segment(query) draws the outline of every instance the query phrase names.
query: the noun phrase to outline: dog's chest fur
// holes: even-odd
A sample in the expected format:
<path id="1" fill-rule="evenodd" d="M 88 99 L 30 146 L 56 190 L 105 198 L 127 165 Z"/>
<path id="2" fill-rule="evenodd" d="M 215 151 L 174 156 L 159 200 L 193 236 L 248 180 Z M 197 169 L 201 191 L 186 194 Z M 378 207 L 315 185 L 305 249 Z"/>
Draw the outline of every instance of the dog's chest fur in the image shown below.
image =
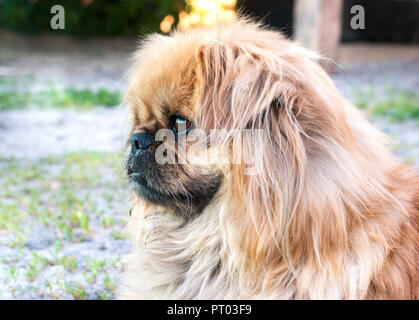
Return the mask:
<path id="1" fill-rule="evenodd" d="M 324 265 L 321 271 L 310 265 L 300 265 L 291 271 L 285 264 L 272 274 L 260 274 L 249 269 L 240 251 L 231 250 L 227 239 L 223 239 L 219 216 L 215 207 L 210 208 L 212 215 L 203 215 L 188 223 L 184 223 L 173 216 L 153 208 L 147 207 L 139 202 L 135 206 L 128 228 L 134 241 L 134 249 L 132 254 L 126 258 L 124 279 L 120 294 L 120 298 L 137 299 L 292 299 L 320 298 L 341 299 L 345 297 L 362 298 L 366 294 L 372 269 L 369 264 L 357 265 L 347 262 L 347 278 L 334 278 L 327 275 L 332 265 Z M 377 256 L 368 260 L 375 262 L 382 252 L 378 248 L 368 254 Z"/>

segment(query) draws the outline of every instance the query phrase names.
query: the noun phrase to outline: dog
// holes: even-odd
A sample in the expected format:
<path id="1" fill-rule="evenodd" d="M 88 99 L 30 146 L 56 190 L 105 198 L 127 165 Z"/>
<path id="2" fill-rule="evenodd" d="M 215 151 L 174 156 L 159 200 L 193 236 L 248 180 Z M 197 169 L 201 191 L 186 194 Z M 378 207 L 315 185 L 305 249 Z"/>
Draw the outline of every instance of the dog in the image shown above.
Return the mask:
<path id="1" fill-rule="evenodd" d="M 132 253 L 126 258 L 119 298 L 126 299 L 417 299 L 419 295 L 419 178 L 415 169 L 399 163 L 387 148 L 389 140 L 373 127 L 356 108 L 341 95 L 321 65 L 322 56 L 301 47 L 278 32 L 245 18 L 230 24 L 173 33 L 168 36 L 150 35 L 141 44 L 128 75 L 129 85 L 126 96 L 130 117 L 130 138 L 127 148 L 127 176 L 133 188 L 131 216 L 127 228 L 134 245 Z M 202 143 L 191 143 L 189 136 L 195 128 L 208 136 Z M 156 153 L 166 157 L 170 152 L 175 163 L 157 161 Z M 195 161 L 186 161 L 179 153 L 181 145 Z M 157 137 L 162 130 L 172 134 L 172 139 Z M 216 144 L 208 142 L 216 131 Z"/>

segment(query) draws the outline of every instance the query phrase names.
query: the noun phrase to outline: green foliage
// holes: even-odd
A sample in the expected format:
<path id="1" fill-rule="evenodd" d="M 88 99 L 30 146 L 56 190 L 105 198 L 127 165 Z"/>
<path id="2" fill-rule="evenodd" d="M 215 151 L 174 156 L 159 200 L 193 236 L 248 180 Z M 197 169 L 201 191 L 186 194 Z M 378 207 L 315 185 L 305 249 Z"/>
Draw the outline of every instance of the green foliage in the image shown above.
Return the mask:
<path id="1" fill-rule="evenodd" d="M 72 272 L 77 268 L 78 264 L 75 257 L 73 256 L 69 257 L 63 257 L 57 262 L 60 264 L 66 269 Z"/>
<path id="2" fill-rule="evenodd" d="M 59 1 L 53 0 L 0 0 L 0 28 L 29 32 L 52 31 L 50 27 L 50 22 L 52 15 L 50 12 L 52 6 L 58 4 L 63 6 L 65 10 L 65 29 L 59 31 L 66 33 L 84 36 L 97 34 L 108 35 L 124 34 L 125 35 L 137 35 L 141 32 L 150 30 L 157 31 L 161 20 L 168 14 L 175 15 L 183 5 L 183 1 L 179 0 L 93 0 L 89 4 L 89 1 L 63 0 Z"/>
<path id="3" fill-rule="evenodd" d="M 121 204 L 125 195 L 104 196 L 115 192 L 115 184 L 121 169 L 122 157 L 116 153 L 80 151 L 61 155 L 53 155 L 39 159 L 27 159 L 0 157 L 0 232 L 3 247 L 11 247 L 18 254 L 10 256 L 6 254 L 0 259 L 4 265 L 0 265 L 0 271 L 4 276 L 13 296 L 20 291 L 20 279 L 31 282 L 49 275 L 49 267 L 54 267 L 55 272 L 44 286 L 31 285 L 31 290 L 38 296 L 52 298 L 68 298 L 65 292 L 75 299 L 85 299 L 95 297 L 99 299 L 109 299 L 115 295 L 115 280 L 109 271 L 121 268 L 119 256 L 91 256 L 74 254 L 74 244 L 83 242 L 93 234 L 111 234 L 115 229 L 115 235 L 122 237 L 121 229 L 125 226 L 128 216 L 126 212 L 117 213 L 111 207 L 116 203 Z M 29 247 L 35 235 L 37 241 L 39 233 L 49 229 L 48 234 L 53 234 L 54 238 L 48 250 Z M 93 292 L 94 296 L 88 296 L 87 287 Z M 79 277 L 80 272 L 85 277 L 83 282 Z"/>
<path id="4" fill-rule="evenodd" d="M 115 223 L 114 219 L 110 216 L 108 215 L 104 215 L 102 218 L 101 223 L 103 227 L 108 228 L 113 225 L 115 224 Z"/>
<path id="5" fill-rule="evenodd" d="M 65 290 L 68 294 L 72 295 L 74 299 L 79 300 L 85 299 L 86 297 L 86 291 L 83 286 L 79 283 L 75 282 L 68 282 L 70 283 L 65 283 Z"/>
<path id="6" fill-rule="evenodd" d="M 39 273 L 47 266 L 49 262 L 48 259 L 40 255 L 35 252 L 32 252 L 32 259 L 28 265 L 28 268 L 26 272 L 26 277 L 30 280 L 32 281 L 36 279 Z"/>
<path id="7" fill-rule="evenodd" d="M 26 237 L 24 225 L 28 225 L 34 219 L 46 226 L 55 227 L 61 240 L 71 242 L 80 242 L 91 233 L 90 223 L 92 218 L 98 214 L 95 201 L 89 198 L 89 194 L 80 194 L 80 190 L 90 191 L 98 187 L 102 195 L 113 186 L 102 177 L 104 172 L 118 172 L 121 161 L 120 157 L 114 154 L 95 152 L 80 152 L 45 158 L 30 163 L 23 162 L 16 159 L 0 159 L 0 170 L 3 174 L 0 178 L 0 198 L 4 200 L 0 202 L 0 232 L 13 234 L 13 240 L 8 244 L 12 247 L 23 247 L 26 242 Z M 102 222 L 107 228 L 117 228 L 118 235 L 120 234 L 118 222 L 106 213 L 101 217 L 106 217 L 106 221 Z M 62 263 L 68 269 L 76 268 L 71 260 L 62 261 Z M 59 251 L 64 244 L 60 241 L 55 243 L 55 248 Z M 30 271 L 31 276 L 35 275 L 37 268 Z M 51 173 L 51 168 L 57 170 Z M 73 231 L 80 230 L 79 234 Z"/>
<path id="8" fill-rule="evenodd" d="M 114 229 L 111 233 L 111 237 L 117 240 L 122 239 L 127 239 L 128 237 L 128 235 L 122 231 L 118 229 Z"/>
<path id="9" fill-rule="evenodd" d="M 43 108 L 48 107 L 58 108 L 73 107 L 86 108 L 94 106 L 102 106 L 111 107 L 119 105 L 121 101 L 121 93 L 118 91 L 111 91 L 102 88 L 96 91 L 85 89 L 65 88 L 63 89 L 51 86 L 47 89 L 36 92 L 19 92 L 13 89 L 0 91 L 0 110 L 15 109 L 24 109 L 30 106 Z"/>
<path id="10" fill-rule="evenodd" d="M 362 109 L 366 110 L 367 113 L 374 116 L 388 117 L 391 121 L 404 121 L 408 119 L 412 119 L 416 120 L 419 119 L 419 94 L 413 91 L 405 90 L 400 90 L 400 91 L 392 89 L 382 98 L 377 98 L 378 94 L 371 88 L 368 90 L 356 93 L 355 104 Z"/>

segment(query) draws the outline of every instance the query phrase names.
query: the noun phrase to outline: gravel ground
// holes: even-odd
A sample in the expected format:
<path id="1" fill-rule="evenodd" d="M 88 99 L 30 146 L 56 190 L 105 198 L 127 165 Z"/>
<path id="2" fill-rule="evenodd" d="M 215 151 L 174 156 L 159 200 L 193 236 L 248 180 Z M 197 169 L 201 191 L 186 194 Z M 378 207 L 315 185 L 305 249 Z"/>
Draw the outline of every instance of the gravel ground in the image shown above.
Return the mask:
<path id="1" fill-rule="evenodd" d="M 59 155 L 68 152 L 73 152 L 82 150 L 95 151 L 111 151 L 122 150 L 124 143 L 124 130 L 127 118 L 125 108 L 104 108 L 98 107 L 88 111 L 64 110 L 15 110 L 2 112 L 0 116 L 0 155 L 30 159 L 36 159 L 50 155 Z"/>
<path id="2" fill-rule="evenodd" d="M 35 90 L 51 82 L 60 84 L 64 86 L 71 86 L 83 88 L 97 88 L 120 89 L 125 86 L 124 77 L 129 65 L 130 56 L 137 45 L 137 39 L 127 38 L 101 39 L 99 38 L 80 40 L 58 35 L 50 36 L 26 37 L 10 32 L 0 31 L 0 44 L 8 44 L 0 46 L 0 75 L 17 76 L 21 79 L 29 78 L 31 86 Z M 22 86 L 28 86 L 27 82 L 21 81 Z"/>
<path id="3" fill-rule="evenodd" d="M 65 110 L 13 110 L 0 112 L 0 253 L 0 299 L 16 298 L 23 299 L 112 299 L 115 295 L 121 270 L 120 256 L 129 251 L 130 246 L 123 233 L 123 228 L 128 218 L 128 188 L 123 180 L 122 167 L 123 160 L 122 151 L 125 139 L 124 125 L 127 117 L 124 108 L 98 108 L 87 111 Z M 102 87 L 124 90 L 123 74 L 127 69 L 129 52 L 135 47 L 135 40 L 129 39 L 94 41 L 75 43 L 71 40 L 58 38 L 52 44 L 48 39 L 28 40 L 9 34 L 0 34 L 0 43 L 8 39 L 10 47 L 0 49 L 0 75 L 18 75 L 22 80 L 29 76 L 39 88 L 52 81 L 64 85 L 93 88 Z M 419 59 L 410 53 L 408 57 L 396 59 L 392 56 L 383 60 L 355 61 L 348 59 L 333 77 L 339 89 L 351 100 L 355 99 L 356 90 L 373 85 L 378 93 L 385 92 L 388 86 L 418 91 Z M 392 123 L 385 119 L 373 119 L 374 123 L 396 141 L 395 152 L 401 158 L 419 165 L 419 127 L 415 121 Z M 20 85 L 25 86 L 27 82 L 21 81 Z"/>
<path id="4" fill-rule="evenodd" d="M 391 90 L 410 90 L 419 93 L 419 47 L 416 50 L 416 58 L 411 57 L 411 50 L 408 51 L 409 55 L 406 59 L 396 59 L 392 56 L 391 59 L 363 61 L 352 61 L 342 65 L 332 77 L 340 92 L 351 101 L 355 101 L 357 93 L 374 88 L 374 95 L 369 99 L 375 99 L 380 100 L 389 96 Z M 373 124 L 392 138 L 394 142 L 394 152 L 399 158 L 413 163 L 419 166 L 419 127 L 417 121 L 409 120 L 402 123 L 392 122 L 388 119 L 371 117 L 370 119 Z M 368 57 L 372 55 L 365 52 Z M 385 51 L 386 48 L 380 48 Z"/>
<path id="5" fill-rule="evenodd" d="M 2 200 L 0 204 L 0 299 L 56 299 L 110 299 L 114 297 L 117 288 L 121 265 L 121 255 L 129 251 L 130 245 L 124 233 L 124 228 L 128 219 L 128 188 L 123 179 L 122 154 L 115 150 L 111 152 L 74 152 L 35 159 L 25 157 L 0 159 L 0 196 Z"/>
<path id="6" fill-rule="evenodd" d="M 419 90 L 419 48 L 416 59 L 411 58 L 407 59 L 396 59 L 368 61 L 358 61 L 347 63 L 339 67 L 333 77 L 334 82 L 342 94 L 350 100 L 354 100 L 354 95 L 357 91 L 361 91 L 370 88 L 374 88 L 375 92 L 377 98 L 382 98 L 382 96 L 387 94 L 389 88 L 399 90 L 409 89 L 418 92 Z"/>
<path id="7" fill-rule="evenodd" d="M 125 141 L 126 112 L 124 107 L 107 108 L 98 106 L 85 111 L 72 109 L 14 110 L 0 112 L 0 299 L 111 299 L 115 297 L 121 270 L 121 257 L 130 250 L 130 244 L 123 231 L 128 218 L 129 189 L 123 179 L 123 157 L 122 152 Z M 92 89 L 103 88 L 113 90 L 124 90 L 124 74 L 128 66 L 129 54 L 136 45 L 136 39 L 95 39 L 87 41 L 70 39 L 66 37 L 48 37 L 26 38 L 12 33 L 0 32 L 0 43 L 5 44 L 0 46 L 0 75 L 11 80 L 12 87 L 8 87 L 8 83 L 0 83 L 0 90 L 35 91 L 54 86 Z"/>

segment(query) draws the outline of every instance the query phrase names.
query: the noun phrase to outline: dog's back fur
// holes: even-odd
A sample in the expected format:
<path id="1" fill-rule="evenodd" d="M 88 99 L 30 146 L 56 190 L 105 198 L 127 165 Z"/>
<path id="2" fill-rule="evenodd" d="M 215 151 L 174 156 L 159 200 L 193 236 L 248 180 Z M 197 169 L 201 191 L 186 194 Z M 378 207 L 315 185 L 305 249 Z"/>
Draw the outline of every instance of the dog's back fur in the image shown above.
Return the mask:
<path id="1" fill-rule="evenodd" d="M 196 70 L 193 76 L 198 117 L 202 126 L 215 123 L 213 112 L 223 112 L 231 117 L 219 126 L 234 129 L 265 112 L 263 123 L 270 131 L 261 141 L 252 141 L 241 147 L 255 150 L 260 156 L 256 161 L 263 175 L 245 176 L 241 167 L 224 168 L 225 175 L 220 191 L 211 203 L 195 218 L 186 222 L 168 213 L 164 209 L 134 197 L 132 215 L 128 228 L 134 241 L 134 251 L 127 260 L 121 297 L 138 299 L 145 298 L 234 298 L 311 299 L 327 298 L 340 299 L 417 299 L 419 295 L 419 179 L 414 169 L 398 163 L 386 146 L 388 140 L 366 121 L 361 113 L 339 94 L 333 83 L 317 62 L 314 54 L 285 39 L 278 33 L 264 29 L 254 24 L 242 21 L 226 26 L 173 34 L 171 38 L 151 37 L 140 50 L 137 62 L 132 71 L 131 88 L 128 94 L 128 103 L 135 104 L 135 77 L 170 77 L 170 90 L 176 89 L 176 82 L 184 83 L 187 70 Z M 234 112 L 218 109 L 226 100 Z M 152 95 L 153 86 L 141 87 Z M 272 107 L 276 103 L 282 107 L 272 112 Z"/>

